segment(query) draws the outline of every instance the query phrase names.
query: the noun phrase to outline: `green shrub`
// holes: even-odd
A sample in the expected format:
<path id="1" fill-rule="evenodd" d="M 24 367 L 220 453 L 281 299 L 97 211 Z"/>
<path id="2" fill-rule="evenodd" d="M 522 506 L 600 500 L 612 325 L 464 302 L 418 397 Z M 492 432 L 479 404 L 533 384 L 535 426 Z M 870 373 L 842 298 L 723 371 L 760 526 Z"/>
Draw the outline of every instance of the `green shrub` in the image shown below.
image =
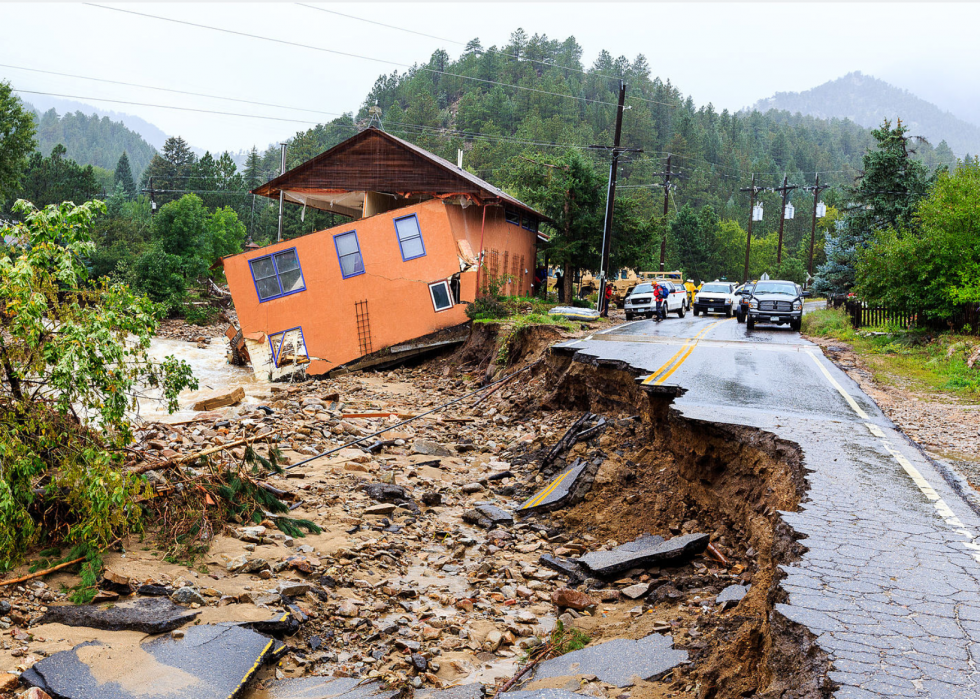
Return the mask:
<path id="1" fill-rule="evenodd" d="M 854 332 L 850 318 L 843 309 L 821 309 L 804 314 L 802 320 L 802 333 L 818 337 L 832 337 L 842 340 L 847 340 L 853 338 Z"/>
<path id="2" fill-rule="evenodd" d="M 133 438 L 127 414 L 134 406 L 139 386 L 161 387 L 170 411 L 177 408 L 177 396 L 184 387 L 197 387 L 187 364 L 170 357 L 156 364 L 146 354 L 156 325 L 151 301 L 134 295 L 125 284 L 89 283 L 84 263 L 93 248 L 90 231 L 94 214 L 106 207 L 101 203 L 51 205 L 40 211 L 22 200 L 15 207 L 25 221 L 1 232 L 30 242 L 15 255 L 0 257 L 0 360 L 0 570 L 16 566 L 30 547 L 41 540 L 78 547 L 95 562 L 95 553 L 119 537 L 139 527 L 140 508 L 133 506 L 145 492 L 145 481 L 122 470 L 124 448 Z"/>
<path id="3" fill-rule="evenodd" d="M 195 305 L 189 304 L 183 307 L 184 318 L 189 323 L 201 326 L 208 326 L 213 324 L 221 313 L 221 309 L 208 305 Z"/>
<path id="4" fill-rule="evenodd" d="M 466 315 L 472 320 L 489 320 L 506 318 L 510 313 L 505 303 L 498 298 L 491 296 L 481 296 L 467 306 L 466 311 Z"/>

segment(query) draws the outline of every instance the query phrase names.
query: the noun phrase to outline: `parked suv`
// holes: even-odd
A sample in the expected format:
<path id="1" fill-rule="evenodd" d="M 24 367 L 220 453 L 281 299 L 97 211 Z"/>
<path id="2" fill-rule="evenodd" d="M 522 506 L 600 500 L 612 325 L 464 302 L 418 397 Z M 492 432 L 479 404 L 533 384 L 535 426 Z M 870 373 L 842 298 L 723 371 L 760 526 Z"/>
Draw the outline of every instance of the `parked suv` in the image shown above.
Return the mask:
<path id="1" fill-rule="evenodd" d="M 700 313 L 724 313 L 726 317 L 731 317 L 736 306 L 735 283 L 717 281 L 705 283 L 695 296 L 693 309 L 695 317 Z"/>
<path id="2" fill-rule="evenodd" d="M 801 327 L 804 299 L 809 293 L 804 291 L 792 281 L 778 280 L 764 280 L 756 283 L 748 300 L 749 307 L 745 325 L 749 329 L 753 329 L 756 323 L 789 324 L 793 330 L 799 331 Z"/>
<path id="3" fill-rule="evenodd" d="M 652 283 L 641 283 L 634 287 L 632 291 L 625 301 L 624 308 L 626 319 L 631 321 L 635 316 L 642 315 L 651 318 L 656 311 L 656 303 Z M 670 293 L 667 299 L 667 313 L 677 312 L 678 317 L 684 317 L 686 310 L 686 295 L 683 288 L 678 288 L 671 282 L 658 282 L 666 285 Z"/>

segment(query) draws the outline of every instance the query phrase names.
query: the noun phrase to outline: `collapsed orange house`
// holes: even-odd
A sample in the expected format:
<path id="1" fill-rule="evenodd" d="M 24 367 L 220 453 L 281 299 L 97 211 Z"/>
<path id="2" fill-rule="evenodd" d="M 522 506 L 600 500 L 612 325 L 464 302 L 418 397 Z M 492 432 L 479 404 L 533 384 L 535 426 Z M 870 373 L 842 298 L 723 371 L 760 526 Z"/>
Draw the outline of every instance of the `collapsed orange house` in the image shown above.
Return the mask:
<path id="1" fill-rule="evenodd" d="M 254 371 L 275 380 L 303 368 L 309 375 L 323 374 L 371 355 L 396 356 L 407 349 L 440 342 L 439 332 L 468 323 L 465 309 L 489 277 L 499 280 L 510 295 L 530 292 L 535 263 L 539 223 L 548 219 L 508 194 L 432 153 L 372 127 L 254 190 L 255 194 L 291 202 L 351 217 L 350 223 L 224 258 L 222 262 Z"/>

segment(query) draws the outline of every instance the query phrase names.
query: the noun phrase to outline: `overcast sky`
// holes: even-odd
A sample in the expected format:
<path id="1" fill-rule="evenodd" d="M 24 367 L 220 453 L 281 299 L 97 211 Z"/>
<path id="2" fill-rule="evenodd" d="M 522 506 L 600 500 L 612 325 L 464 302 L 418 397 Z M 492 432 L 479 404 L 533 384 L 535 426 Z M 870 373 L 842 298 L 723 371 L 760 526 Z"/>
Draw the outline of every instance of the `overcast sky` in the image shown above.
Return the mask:
<path id="1" fill-rule="evenodd" d="M 335 3 L 320 6 L 440 37 L 430 38 L 317 11 L 298 4 L 228 3 L 134 3 L 108 6 L 365 56 L 369 60 L 224 33 L 78 4 L 0 3 L 0 63 L 287 106 L 281 109 L 40 74 L 0 66 L 0 77 L 21 89 L 73 95 L 101 108 L 140 115 L 171 135 L 180 134 L 195 146 L 218 151 L 267 146 L 334 114 L 358 109 L 377 76 L 425 60 L 439 47 L 457 57 L 466 41 L 477 36 L 485 47 L 505 44 L 515 28 L 559 39 L 574 36 L 583 48 L 586 66 L 605 48 L 615 56 L 645 54 L 654 74 L 668 79 L 697 102 L 735 111 L 777 91 L 803 91 L 855 70 L 879 77 L 976 123 L 980 123 L 980 40 L 980 4 L 964 3 L 556 3 Z M 94 97 L 299 120 L 294 122 L 195 113 L 94 101 Z"/>

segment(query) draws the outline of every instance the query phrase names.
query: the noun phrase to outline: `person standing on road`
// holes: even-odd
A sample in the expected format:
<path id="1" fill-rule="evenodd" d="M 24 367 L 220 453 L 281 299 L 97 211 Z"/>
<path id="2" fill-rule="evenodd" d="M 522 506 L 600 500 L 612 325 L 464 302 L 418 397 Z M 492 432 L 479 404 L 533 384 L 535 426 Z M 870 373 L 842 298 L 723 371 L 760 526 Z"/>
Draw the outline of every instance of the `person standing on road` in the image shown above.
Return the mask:
<path id="1" fill-rule="evenodd" d="M 610 306 L 613 292 L 612 289 L 612 284 L 607 283 L 605 287 L 604 298 L 604 302 L 602 306 L 601 317 L 608 317 L 609 307 Z"/>
<path id="2" fill-rule="evenodd" d="M 560 270 L 555 277 L 556 281 L 557 299 L 560 304 L 564 301 L 564 276 Z"/>
<path id="3" fill-rule="evenodd" d="M 669 292 L 665 284 L 656 284 L 654 288 L 656 303 L 656 318 L 658 322 L 666 318 L 666 305 Z"/>
<path id="4" fill-rule="evenodd" d="M 684 285 L 687 294 L 688 300 L 688 305 L 693 307 L 694 300 L 694 296 L 697 290 L 697 288 L 694 284 L 692 279 L 687 279 Z"/>

